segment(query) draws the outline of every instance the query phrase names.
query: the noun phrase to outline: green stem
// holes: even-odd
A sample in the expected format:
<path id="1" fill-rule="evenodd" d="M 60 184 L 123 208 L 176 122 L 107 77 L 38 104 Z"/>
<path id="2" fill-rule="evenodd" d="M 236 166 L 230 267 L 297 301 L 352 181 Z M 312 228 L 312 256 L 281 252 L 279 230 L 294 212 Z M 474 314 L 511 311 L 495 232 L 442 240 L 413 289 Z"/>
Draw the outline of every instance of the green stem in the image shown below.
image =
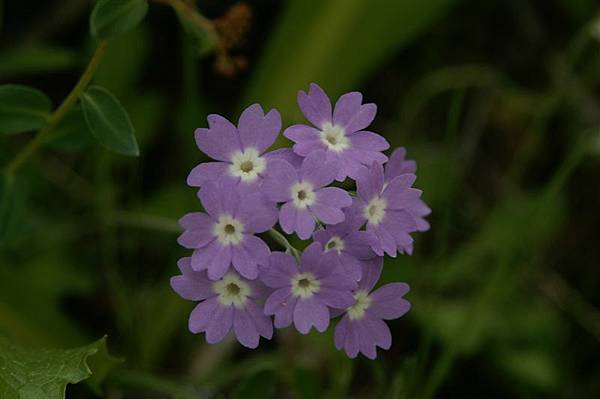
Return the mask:
<path id="1" fill-rule="evenodd" d="M 292 246 L 285 236 L 278 231 L 274 229 L 272 229 L 268 231 L 268 232 L 270 236 L 282 246 L 286 248 L 298 261 L 300 257 L 300 251 L 298 250 L 293 246 Z"/>
<path id="2" fill-rule="evenodd" d="M 33 156 L 46 141 L 48 137 L 56 128 L 70 110 L 75 104 L 80 95 L 83 93 L 93 77 L 106 51 L 108 42 L 103 39 L 98 45 L 86 69 L 74 88 L 51 116 L 48 125 L 40 130 L 32 141 L 22 150 L 17 155 L 5 168 L 6 174 L 11 175 L 15 173 L 31 156 Z"/>

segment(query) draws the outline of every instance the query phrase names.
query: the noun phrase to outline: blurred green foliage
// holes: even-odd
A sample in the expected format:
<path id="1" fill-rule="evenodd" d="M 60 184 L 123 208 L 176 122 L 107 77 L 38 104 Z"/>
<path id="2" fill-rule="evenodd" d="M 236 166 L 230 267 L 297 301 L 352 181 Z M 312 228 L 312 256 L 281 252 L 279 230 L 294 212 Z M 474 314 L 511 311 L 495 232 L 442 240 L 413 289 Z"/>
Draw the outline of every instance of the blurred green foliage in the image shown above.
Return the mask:
<path id="1" fill-rule="evenodd" d="M 116 360 L 88 359 L 92 374 L 86 385 L 70 386 L 74 397 L 94 397 L 102 384 L 108 398 L 168 397 L 299 398 L 389 397 L 394 398 L 473 397 L 595 397 L 600 396 L 598 282 L 599 162 L 593 146 L 600 130 L 600 42 L 597 38 L 600 11 L 593 0 L 520 1 L 384 0 L 326 0 L 248 1 L 251 15 L 228 13 L 234 2 L 196 1 L 127 2 L 62 0 L 54 4 L 31 0 L 1 3 L 0 83 L 34 86 L 60 105 L 80 78 L 98 43 L 89 35 L 91 15 L 93 35 L 111 39 L 91 83 L 108 89 L 121 105 L 113 111 L 134 127 L 125 129 L 130 145 L 134 128 L 141 158 L 119 157 L 96 144 L 110 137 L 111 125 L 86 122 L 86 104 L 73 103 L 41 147 L 15 174 L 0 174 L 0 371 L 8 364 L 7 355 L 21 351 L 56 372 L 55 398 L 66 383 L 87 378 L 86 357 L 97 351 L 109 359 L 103 340 L 71 352 L 44 352 L 39 347 L 74 348 L 108 333 L 110 350 L 126 360 L 112 373 Z M 168 282 L 183 251 L 175 243 L 180 215 L 200 209 L 193 190 L 185 186 L 186 173 L 203 158 L 193 142 L 193 129 L 206 125 L 206 115 L 216 111 L 235 121 L 240 108 L 254 102 L 281 110 L 286 125 L 301 120 L 295 94 L 314 80 L 334 96 L 357 89 L 380 107 L 373 129 L 386 136 L 393 146 L 404 146 L 419 165 L 417 185 L 433 210 L 431 231 L 416 237 L 415 255 L 386 260 L 383 282 L 406 281 L 411 285 L 411 313 L 391 323 L 394 346 L 375 361 L 348 359 L 333 347 L 332 332 L 303 336 L 279 330 L 274 341 L 251 352 L 228 340 L 212 347 L 186 330 L 191 305 L 171 292 Z M 5 166 L 31 142 L 35 134 L 2 135 L 0 160 Z M 249 66 L 234 76 L 215 62 L 215 54 L 234 63 L 243 55 Z M 4 103 L 0 91 L 0 133 L 11 126 L 2 105 L 19 98 L 11 94 Z M 224 40 L 244 30 L 237 48 Z M 34 100 L 34 110 L 50 113 L 49 107 Z M 61 16 L 53 27 L 36 22 Z M 10 132 L 44 128 L 42 123 Z"/>

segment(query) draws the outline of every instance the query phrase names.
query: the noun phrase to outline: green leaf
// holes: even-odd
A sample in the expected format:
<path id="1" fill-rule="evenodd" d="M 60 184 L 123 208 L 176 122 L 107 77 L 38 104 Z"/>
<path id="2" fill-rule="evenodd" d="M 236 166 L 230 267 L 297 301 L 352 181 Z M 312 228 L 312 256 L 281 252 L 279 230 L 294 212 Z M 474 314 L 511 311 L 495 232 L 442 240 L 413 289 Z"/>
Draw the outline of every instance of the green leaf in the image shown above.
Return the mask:
<path id="1" fill-rule="evenodd" d="M 146 14 L 148 9 L 148 4 L 146 0 L 99 0 L 96 4 L 90 17 L 90 31 L 93 37 L 103 39 L 107 39 L 116 35 L 122 34 L 136 27 L 142 21 Z"/>
<path id="2" fill-rule="evenodd" d="M 8 84 L 0 86 L 0 133 L 8 134 L 17 133 L 34 130 L 44 127 L 47 123 L 49 118 L 52 105 L 50 99 L 41 91 L 25 86 Z"/>
<path id="3" fill-rule="evenodd" d="M 92 374 L 86 382 L 99 397 L 102 393 L 101 387 L 108 373 L 120 364 L 124 362 L 124 359 L 115 357 L 109 353 L 106 343 L 106 336 L 94 344 L 97 344 L 97 353 L 89 358 L 87 362 Z"/>
<path id="4" fill-rule="evenodd" d="M 72 151 L 79 150 L 88 146 L 93 142 L 93 137 L 90 130 L 87 125 L 81 107 L 76 106 L 68 113 L 55 130 L 53 135 L 54 139 L 49 145 L 50 147 L 61 150 L 68 151 Z"/>
<path id="5" fill-rule="evenodd" d="M 106 350 L 105 337 L 89 345 L 74 349 L 60 350 L 53 349 L 43 350 L 19 347 L 0 335 L 0 396 L 4 399 L 59 399 L 64 398 L 67 384 L 74 384 L 86 379 L 98 372 L 98 377 L 106 375 L 107 364 L 115 365 L 114 360 L 108 360 L 109 356 Z"/>
<path id="6" fill-rule="evenodd" d="M 81 103 L 85 119 L 88 127 L 93 134 L 100 143 L 107 148 L 124 155 L 135 156 L 139 156 L 139 151 L 135 135 L 135 130 L 126 111 L 121 105 L 114 95 L 104 88 L 97 86 L 91 86 L 81 97 Z"/>

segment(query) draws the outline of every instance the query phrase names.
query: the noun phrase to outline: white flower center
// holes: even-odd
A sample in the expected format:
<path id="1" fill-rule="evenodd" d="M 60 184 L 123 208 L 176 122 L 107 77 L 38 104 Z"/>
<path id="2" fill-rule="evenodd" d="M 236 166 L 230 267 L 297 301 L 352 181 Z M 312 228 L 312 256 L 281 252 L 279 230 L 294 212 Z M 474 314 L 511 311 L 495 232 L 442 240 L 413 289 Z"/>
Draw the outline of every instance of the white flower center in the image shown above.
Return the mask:
<path id="1" fill-rule="evenodd" d="M 238 151 L 233 154 L 231 158 L 230 172 L 231 176 L 240 177 L 243 182 L 252 182 L 266 169 L 266 163 L 265 159 L 259 156 L 259 152 L 253 148 L 248 148 L 243 151 Z"/>
<path id="2" fill-rule="evenodd" d="M 330 238 L 330 240 L 326 243 L 325 248 L 325 252 L 327 252 L 331 250 L 335 250 L 339 253 L 344 249 L 345 245 L 343 240 L 338 236 L 334 236 Z"/>
<path id="3" fill-rule="evenodd" d="M 354 296 L 356 302 L 351 306 L 347 309 L 347 313 L 350 319 L 353 320 L 359 319 L 363 317 L 366 311 L 369 307 L 372 301 L 370 297 L 368 296 L 368 292 L 364 290 L 359 290 Z"/>
<path id="4" fill-rule="evenodd" d="M 226 214 L 224 214 L 219 217 L 218 222 L 214 225 L 213 232 L 220 244 L 225 245 L 236 245 L 240 244 L 243 238 L 243 234 L 244 228 L 243 224 L 238 220 Z"/>
<path id="5" fill-rule="evenodd" d="M 236 274 L 228 273 L 220 280 L 214 283 L 213 284 L 213 291 L 217 293 L 219 302 L 225 306 L 243 307 L 248 297 L 251 293 L 250 285 L 240 279 Z"/>
<path id="6" fill-rule="evenodd" d="M 294 204 L 297 208 L 304 209 L 308 206 L 312 205 L 315 201 L 316 195 L 311 184 L 307 182 L 299 182 L 291 186 L 290 190 L 292 199 Z"/>
<path id="7" fill-rule="evenodd" d="M 364 211 L 364 215 L 368 222 L 369 223 L 375 225 L 379 224 L 383 219 L 385 215 L 386 205 L 386 201 L 379 197 L 375 197 L 365 206 Z"/>
<path id="8" fill-rule="evenodd" d="M 301 273 L 296 275 L 292 278 L 291 285 L 291 291 L 294 296 L 306 299 L 311 297 L 320 290 L 320 282 L 316 279 L 314 275 L 310 273 Z"/>
<path id="9" fill-rule="evenodd" d="M 322 129 L 320 133 L 320 137 L 323 144 L 330 150 L 338 153 L 343 151 L 350 147 L 350 143 L 348 139 L 345 134 L 345 130 L 342 126 L 334 125 L 328 122 L 322 125 Z"/>

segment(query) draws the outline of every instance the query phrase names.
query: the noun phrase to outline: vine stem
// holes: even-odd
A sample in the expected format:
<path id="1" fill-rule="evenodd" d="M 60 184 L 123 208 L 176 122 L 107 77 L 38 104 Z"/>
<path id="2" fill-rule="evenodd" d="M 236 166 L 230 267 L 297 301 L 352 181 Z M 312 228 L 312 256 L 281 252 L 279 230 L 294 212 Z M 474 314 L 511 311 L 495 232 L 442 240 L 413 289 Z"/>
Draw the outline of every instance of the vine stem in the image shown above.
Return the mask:
<path id="1" fill-rule="evenodd" d="M 284 247 L 299 261 L 300 257 L 300 251 L 293 246 L 291 244 L 283 234 L 282 234 L 278 231 L 274 229 L 272 229 L 268 231 L 268 233 L 271 237 L 281 245 Z"/>
<path id="2" fill-rule="evenodd" d="M 39 130 L 35 138 L 26 145 L 5 168 L 6 175 L 12 175 L 30 158 L 36 153 L 74 105 L 79 97 L 85 90 L 92 79 L 99 65 L 105 54 L 108 43 L 105 39 L 99 42 L 99 43 L 93 55 L 84 72 L 75 86 L 72 90 L 56 110 L 49 118 L 48 125 Z"/>

